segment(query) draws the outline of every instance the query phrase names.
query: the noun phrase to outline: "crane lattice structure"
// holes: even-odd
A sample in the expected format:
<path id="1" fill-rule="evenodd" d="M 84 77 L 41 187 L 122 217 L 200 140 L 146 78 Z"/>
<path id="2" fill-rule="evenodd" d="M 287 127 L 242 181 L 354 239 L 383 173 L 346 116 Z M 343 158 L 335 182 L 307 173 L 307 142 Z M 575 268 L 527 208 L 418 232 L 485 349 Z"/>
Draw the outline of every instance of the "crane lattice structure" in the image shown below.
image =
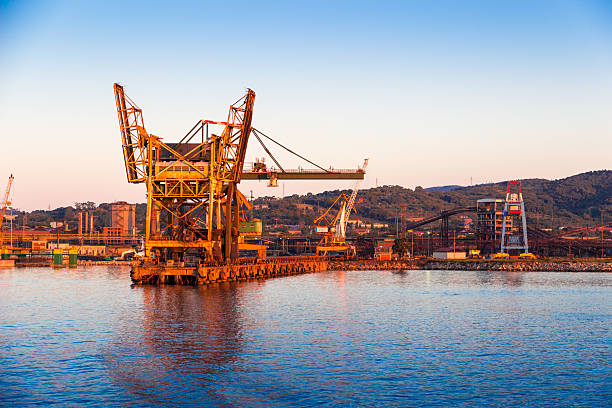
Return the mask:
<path id="1" fill-rule="evenodd" d="M 334 202 L 321 216 L 313 221 L 317 226 L 317 232 L 324 234 L 317 246 L 316 255 L 327 255 L 328 252 L 344 252 L 347 258 L 352 257 L 355 253 L 355 248 L 350 244 L 346 242 L 346 227 L 351 213 L 354 209 L 355 200 L 359 189 L 360 179 L 356 183 L 350 196 L 341 192 Z M 367 158 L 360 169 L 365 172 L 368 162 Z M 339 210 L 333 211 L 337 208 Z"/>
<path id="2" fill-rule="evenodd" d="M 507 192 L 505 200 L 502 224 L 502 229 L 500 249 L 501 254 L 512 250 L 521 250 L 525 253 L 529 253 L 526 218 L 525 208 L 522 194 L 520 181 L 508 181 Z M 516 233 L 507 233 L 508 216 L 521 216 L 521 228 L 512 228 Z M 518 186 L 518 193 L 511 193 L 511 186 Z"/>
<path id="3" fill-rule="evenodd" d="M 183 263 L 187 252 L 203 262 L 228 263 L 237 258 L 239 249 L 254 249 L 245 244 L 239 234 L 240 208 L 249 202 L 237 188 L 242 179 L 259 180 L 266 179 L 275 184 L 277 179 L 363 179 L 365 172 L 361 170 L 326 170 L 319 166 L 316 171 L 290 170 L 282 168 L 263 143 L 263 136 L 292 153 L 312 163 L 261 132 L 255 130 L 252 126 L 255 93 L 249 88 L 244 96 L 230 106 L 226 121 L 199 120 L 178 143 L 163 142 L 161 137 L 151 134 L 145 129 L 142 111 L 125 93 L 123 86 L 116 83 L 114 89 L 127 177 L 129 183 L 145 183 L 147 188 L 147 206 L 145 236 L 145 262 L 153 260 L 157 263 Z M 279 170 L 266 168 L 260 164 L 249 171 L 244 171 L 246 150 L 251 132 L 278 166 Z"/>
<path id="4" fill-rule="evenodd" d="M 0 248 L 4 248 L 4 229 L 3 227 L 4 219 L 7 208 L 11 206 L 10 197 L 10 193 L 14 178 L 12 174 L 11 174 L 8 180 L 7 187 L 5 192 L 4 199 L 1 204 L 0 213 Z"/>

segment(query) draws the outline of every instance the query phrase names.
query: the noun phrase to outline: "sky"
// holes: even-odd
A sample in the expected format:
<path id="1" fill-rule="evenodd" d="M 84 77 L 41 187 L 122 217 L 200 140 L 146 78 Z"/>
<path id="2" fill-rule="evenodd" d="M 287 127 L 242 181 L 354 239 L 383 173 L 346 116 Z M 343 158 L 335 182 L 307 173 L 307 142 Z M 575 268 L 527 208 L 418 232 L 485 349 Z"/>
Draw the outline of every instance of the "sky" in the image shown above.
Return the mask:
<path id="1" fill-rule="evenodd" d="M 0 187 L 3 191 L 10 173 L 15 175 L 13 206 L 26 210 L 54 208 L 80 202 L 145 201 L 145 185 L 130 185 L 126 179 L 112 85 L 118 81 L 143 111 L 146 129 L 170 142 L 177 141 L 200 119 L 224 120 L 229 106 L 250 88 L 256 92 L 253 126 L 324 167 L 353 168 L 370 159 L 363 188 L 384 185 L 418 186 L 467 185 L 521 178 L 556 179 L 591 170 L 610 169 L 612 162 L 612 1 L 477 1 L 217 2 L 115 2 L 0 1 Z M 242 182 L 240 189 L 247 195 L 286 195 L 354 187 L 352 181 L 284 181 L 275 190 L 262 182 Z M 271 148 L 285 167 L 309 166 Z M 247 163 L 263 155 L 253 138 L 247 151 Z"/>

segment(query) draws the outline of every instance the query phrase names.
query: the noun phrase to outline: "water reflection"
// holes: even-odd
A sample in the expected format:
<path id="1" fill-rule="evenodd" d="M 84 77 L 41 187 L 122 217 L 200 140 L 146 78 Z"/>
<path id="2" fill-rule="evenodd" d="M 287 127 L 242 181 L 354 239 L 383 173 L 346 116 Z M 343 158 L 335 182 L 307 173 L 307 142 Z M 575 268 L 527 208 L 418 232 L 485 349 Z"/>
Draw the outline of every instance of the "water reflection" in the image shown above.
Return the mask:
<path id="1" fill-rule="evenodd" d="M 480 285 L 487 285 L 492 284 L 495 278 L 495 273 L 493 273 L 489 271 L 476 271 L 475 274 L 477 280 Z"/>
<path id="2" fill-rule="evenodd" d="M 142 291 L 142 326 L 139 331 L 135 326 L 130 329 L 140 333 L 139 337 L 127 338 L 128 342 L 120 345 L 116 353 L 110 353 L 109 366 L 111 374 L 132 394 L 153 403 L 166 403 L 178 396 L 198 392 L 197 406 L 207 401 L 218 403 L 226 402 L 222 394 L 218 392 L 218 385 L 214 385 L 215 379 L 235 363 L 241 351 L 242 338 L 239 311 L 240 296 L 235 283 L 222 283 L 203 287 L 156 286 L 134 287 L 133 290 Z"/>
<path id="3" fill-rule="evenodd" d="M 503 272 L 504 283 L 505 285 L 517 287 L 522 286 L 523 282 L 524 273 L 522 272 Z"/>

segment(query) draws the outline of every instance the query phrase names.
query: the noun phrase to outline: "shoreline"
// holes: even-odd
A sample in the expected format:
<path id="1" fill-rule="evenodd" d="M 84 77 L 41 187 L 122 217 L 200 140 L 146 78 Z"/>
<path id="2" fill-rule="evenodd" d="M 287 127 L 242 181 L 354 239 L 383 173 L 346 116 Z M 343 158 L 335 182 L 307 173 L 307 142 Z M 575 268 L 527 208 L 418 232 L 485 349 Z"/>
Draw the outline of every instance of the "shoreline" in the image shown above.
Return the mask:
<path id="1" fill-rule="evenodd" d="M 505 271 L 528 272 L 600 272 L 605 273 L 612 272 L 612 263 L 608 262 L 584 261 L 549 261 L 545 260 L 525 261 L 475 261 L 471 260 L 467 261 L 438 261 L 430 260 L 425 263 L 421 269 L 442 270 L 479 271 Z"/>
<path id="2" fill-rule="evenodd" d="M 357 271 L 378 270 L 424 270 L 489 271 L 543 272 L 601 272 L 605 273 L 612 272 L 612 260 L 580 260 L 558 259 L 524 260 L 485 260 L 479 259 L 449 260 L 419 259 L 404 259 L 387 261 L 367 260 L 328 260 L 327 271 L 348 271 L 353 270 Z M 79 261 L 77 266 L 138 266 L 138 261 Z M 37 263 L 16 263 L 13 267 L 53 267 L 52 264 Z"/>
<path id="3" fill-rule="evenodd" d="M 328 270 L 346 271 L 351 270 L 444 270 L 467 271 L 492 271 L 541 272 L 601 272 L 605 273 L 612 272 L 612 262 L 587 260 L 582 261 L 570 260 L 495 260 L 444 260 L 422 259 L 415 259 L 411 260 L 379 261 L 370 260 L 354 261 L 330 261 Z"/>

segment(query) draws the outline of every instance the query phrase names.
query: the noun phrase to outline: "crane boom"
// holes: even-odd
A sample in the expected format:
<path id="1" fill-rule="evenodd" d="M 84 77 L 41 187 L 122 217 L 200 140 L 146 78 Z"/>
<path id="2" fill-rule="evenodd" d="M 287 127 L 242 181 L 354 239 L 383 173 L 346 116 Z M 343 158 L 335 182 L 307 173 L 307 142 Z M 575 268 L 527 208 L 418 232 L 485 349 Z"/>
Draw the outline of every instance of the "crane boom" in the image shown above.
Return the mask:
<path id="1" fill-rule="evenodd" d="M 4 246 L 3 245 L 4 234 L 3 225 L 4 218 L 7 207 L 11 205 L 10 200 L 9 202 L 10 192 L 14 178 L 12 173 L 9 178 L 3 202 L 1 204 L 2 206 L 0 210 L 0 247 Z"/>
<path id="2" fill-rule="evenodd" d="M 339 228 L 336 229 L 336 234 L 342 233 L 342 237 L 345 237 L 346 227 L 349 218 L 352 210 L 354 208 L 354 204 L 361 180 L 357 180 L 354 187 L 353 191 L 348 201 L 342 209 L 343 213 L 338 219 L 339 221 Z M 369 159 L 365 159 L 363 165 L 360 169 L 365 173 L 365 170 L 368 164 Z"/>
<path id="3" fill-rule="evenodd" d="M 222 157 L 217 161 L 220 165 L 220 171 L 219 178 L 230 181 L 236 184 L 241 181 L 248 141 L 251 130 L 255 93 L 252 89 L 248 89 L 246 95 L 230 106 L 228 117 L 222 136 L 223 149 L 220 153 Z"/>
<path id="4" fill-rule="evenodd" d="M 123 86 L 115 83 L 114 88 L 116 103 L 122 141 L 123 151 L 127 177 L 129 183 L 143 183 L 146 179 L 146 170 L 148 163 L 148 152 L 147 148 L 149 136 L 145 129 L 143 120 L 142 111 L 124 92 Z"/>
<path id="5" fill-rule="evenodd" d="M 244 165 L 245 158 L 249 136 L 252 129 L 252 121 L 255 92 L 248 88 L 248 91 L 244 98 L 242 121 L 242 127 L 240 131 L 239 140 L 237 151 L 237 158 L 234 170 L 233 178 L 236 183 L 240 182 Z"/>

